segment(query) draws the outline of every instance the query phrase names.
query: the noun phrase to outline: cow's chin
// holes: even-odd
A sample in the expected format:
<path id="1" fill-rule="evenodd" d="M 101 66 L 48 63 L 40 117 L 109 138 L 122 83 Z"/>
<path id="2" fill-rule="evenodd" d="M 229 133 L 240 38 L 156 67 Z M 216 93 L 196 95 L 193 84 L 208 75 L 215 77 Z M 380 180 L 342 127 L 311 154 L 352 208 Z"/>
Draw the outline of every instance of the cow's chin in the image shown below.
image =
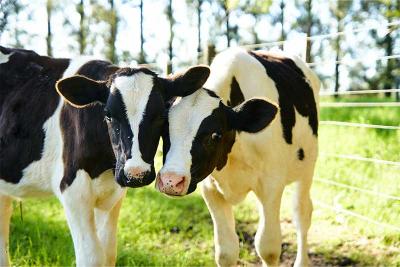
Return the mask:
<path id="1" fill-rule="evenodd" d="M 123 168 L 123 167 L 117 170 L 116 169 L 115 175 L 117 183 L 122 187 L 127 187 L 134 188 L 146 186 L 150 184 L 154 181 L 156 175 L 155 174 L 155 170 L 153 165 L 152 164 L 151 170 L 146 173 L 143 177 L 137 178 L 131 177 L 133 178 L 128 178 L 125 174 Z"/>

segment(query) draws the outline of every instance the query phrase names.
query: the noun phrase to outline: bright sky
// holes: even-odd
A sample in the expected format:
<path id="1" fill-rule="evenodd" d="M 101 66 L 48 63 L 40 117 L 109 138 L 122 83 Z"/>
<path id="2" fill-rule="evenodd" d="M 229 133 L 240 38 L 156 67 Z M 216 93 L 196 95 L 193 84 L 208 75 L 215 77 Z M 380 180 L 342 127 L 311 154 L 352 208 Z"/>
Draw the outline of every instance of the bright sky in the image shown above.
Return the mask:
<path id="1" fill-rule="evenodd" d="M 161 69 L 165 69 L 168 58 L 166 52 L 169 36 L 169 25 L 164 12 L 167 0 L 146 0 L 144 6 L 145 50 L 149 61 L 153 62 Z M 197 52 L 197 33 L 196 29 L 197 19 L 193 9 L 188 9 L 186 0 L 174 0 L 173 5 L 175 19 L 177 23 L 174 29 L 175 36 L 174 45 L 175 57 L 173 61 L 175 71 L 189 65 L 196 64 Z M 22 34 L 21 41 L 25 48 L 34 50 L 41 54 L 46 54 L 46 41 L 47 27 L 46 0 L 31 1 L 27 0 L 20 0 L 28 7 L 18 16 L 18 29 L 27 31 L 33 38 Z M 53 53 L 55 57 L 75 57 L 78 53 L 77 43 L 70 35 L 70 28 L 64 26 L 65 16 L 76 29 L 79 24 L 79 16 L 75 9 L 75 3 L 65 0 L 58 0 L 62 8 L 53 15 L 52 26 L 54 35 L 53 44 Z M 140 1 L 116 1 L 118 14 L 122 19 L 119 25 L 116 46 L 119 54 L 126 50 L 133 56 L 138 55 L 140 47 L 140 27 L 139 23 L 140 17 L 139 9 L 135 6 Z M 240 25 L 241 42 L 249 44 L 253 42 L 250 32 L 254 25 L 254 20 L 252 16 L 242 14 L 235 10 L 230 17 L 232 25 Z M 203 47 L 207 44 L 211 31 L 222 31 L 226 29 L 215 29 L 214 18 L 211 12 L 214 7 L 207 2 L 203 3 L 203 13 L 202 36 Z M 261 40 L 276 41 L 280 34 L 280 23 L 272 25 L 268 18 L 263 18 L 256 28 Z M 285 50 L 295 54 L 304 54 L 305 42 L 303 33 L 291 31 L 287 39 L 292 41 L 285 45 Z M 318 14 L 323 24 L 332 26 L 330 32 L 335 32 L 335 25 L 329 15 L 329 1 L 317 0 L 314 5 L 314 14 Z M 288 33 L 292 24 L 299 15 L 299 11 L 294 8 L 294 1 L 287 1 L 285 12 L 285 28 Z M 331 47 L 327 40 L 315 45 L 314 50 L 320 45 L 324 45 L 323 54 L 319 54 L 316 60 L 323 61 L 333 61 L 334 57 Z M 318 71 L 328 77 L 326 81 L 326 87 L 332 87 L 334 64 L 319 67 Z M 364 64 L 375 65 L 369 59 L 382 55 L 384 51 L 379 52 L 370 49 L 363 51 L 359 48 L 364 57 Z M 98 58 L 104 58 L 104 54 L 101 37 L 97 37 L 92 54 Z M 368 37 L 366 33 L 350 34 L 346 37 L 349 43 L 354 45 Z M 7 31 L 2 34 L 0 42 L 3 45 L 12 45 L 14 42 L 11 31 Z M 348 68 L 344 67 L 341 70 L 341 84 L 346 86 L 350 83 Z M 217 50 L 220 51 L 226 48 L 225 35 L 219 34 L 216 40 Z M 107 29 L 103 24 L 89 29 L 93 36 Z M 269 12 L 273 13 L 279 13 L 279 1 L 275 1 Z M 373 20 L 365 22 L 364 27 L 383 24 Z M 10 22 L 9 29 L 15 29 L 16 23 L 14 17 Z M 345 55 L 344 60 L 351 62 L 351 55 Z M 91 10 L 87 7 L 86 14 L 90 14 Z M 346 29 L 354 27 L 349 24 Z M 126 62 L 127 66 L 133 62 Z M 233 42 L 233 46 L 239 45 Z M 372 75 L 373 71 L 367 74 Z"/>

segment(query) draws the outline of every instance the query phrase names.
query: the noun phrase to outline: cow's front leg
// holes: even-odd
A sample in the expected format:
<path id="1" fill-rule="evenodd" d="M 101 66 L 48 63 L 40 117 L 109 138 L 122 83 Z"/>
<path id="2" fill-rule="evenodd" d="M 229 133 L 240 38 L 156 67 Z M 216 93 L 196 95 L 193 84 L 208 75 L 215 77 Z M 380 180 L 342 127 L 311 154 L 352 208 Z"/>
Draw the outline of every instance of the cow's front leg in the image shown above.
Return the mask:
<path id="1" fill-rule="evenodd" d="M 9 266 L 8 242 L 9 240 L 9 231 L 10 221 L 12 213 L 12 200 L 10 197 L 0 194 L 0 266 Z"/>
<path id="2" fill-rule="evenodd" d="M 115 266 L 116 259 L 117 253 L 117 227 L 120 209 L 125 195 L 125 190 L 119 201 L 113 206 L 111 210 L 104 210 L 96 208 L 95 213 L 96 222 L 97 234 L 99 238 L 106 256 L 105 263 L 106 266 Z"/>
<path id="3" fill-rule="evenodd" d="M 256 250 L 262 261 L 264 266 L 278 266 L 281 252 L 281 239 L 280 216 L 280 207 L 282 195 L 284 187 L 283 185 L 275 185 L 271 183 L 264 186 L 264 188 L 260 188 L 256 193 L 260 203 L 259 204 L 260 219 L 255 238 L 255 244 Z"/>
<path id="4" fill-rule="evenodd" d="M 214 229 L 215 257 L 216 263 L 220 266 L 235 266 L 239 257 L 239 241 L 235 231 L 235 222 L 232 207 L 232 205 L 225 200 L 212 183 L 210 176 L 202 183 L 202 194 L 210 212 L 213 221 Z"/>
<path id="5" fill-rule="evenodd" d="M 92 188 L 92 182 L 89 176 L 85 171 L 79 170 L 72 184 L 61 193 L 61 200 L 64 207 L 66 216 L 73 240 L 77 266 L 103 266 L 105 263 L 105 255 L 96 232 L 94 213 L 94 209 L 95 199 Z"/>

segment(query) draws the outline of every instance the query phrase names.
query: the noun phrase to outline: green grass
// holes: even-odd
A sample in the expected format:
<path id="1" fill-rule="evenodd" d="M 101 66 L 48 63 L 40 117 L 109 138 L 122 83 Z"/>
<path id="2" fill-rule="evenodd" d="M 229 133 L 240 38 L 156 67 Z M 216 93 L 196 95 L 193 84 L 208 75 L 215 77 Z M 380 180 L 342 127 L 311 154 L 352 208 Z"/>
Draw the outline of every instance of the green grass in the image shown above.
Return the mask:
<path id="1" fill-rule="evenodd" d="M 154 190 L 153 185 L 146 188 L 130 190 L 123 204 L 119 223 L 118 240 L 118 265 L 143 266 L 213 266 L 213 237 L 212 222 L 201 196 L 197 193 L 182 199 L 173 199 L 165 197 Z M 315 266 L 333 265 L 337 266 L 352 265 L 367 266 L 400 266 L 400 232 L 382 227 L 326 209 L 315 203 L 312 228 L 309 235 L 311 257 Z M 13 266 L 74 265 L 73 247 L 61 205 L 54 199 L 26 200 L 23 205 L 23 222 L 20 216 L 17 204 L 12 218 L 10 248 Z M 400 131 L 367 129 L 321 125 L 319 133 L 321 152 L 358 155 L 396 161 L 400 161 Z M 400 196 L 399 168 L 349 160 L 320 156 L 315 176 L 358 187 L 377 191 L 386 194 Z M 367 216 L 372 219 L 400 227 L 400 202 L 330 185 L 315 181 L 312 190 L 313 199 L 335 207 L 340 207 Z M 320 116 L 322 120 L 346 121 L 390 125 L 400 125 L 400 108 L 386 108 L 322 108 Z M 257 226 L 258 216 L 255 206 L 254 197 L 250 196 L 244 203 L 235 208 L 237 223 L 237 229 L 241 242 L 241 265 L 260 263 L 254 251 L 253 238 Z M 296 246 L 294 228 L 291 223 L 291 209 L 290 190 L 286 190 L 282 206 L 282 229 L 284 246 L 282 261 L 288 267 L 294 260 Z M 349 97 L 338 101 L 394 101 L 386 99 L 359 98 Z"/>

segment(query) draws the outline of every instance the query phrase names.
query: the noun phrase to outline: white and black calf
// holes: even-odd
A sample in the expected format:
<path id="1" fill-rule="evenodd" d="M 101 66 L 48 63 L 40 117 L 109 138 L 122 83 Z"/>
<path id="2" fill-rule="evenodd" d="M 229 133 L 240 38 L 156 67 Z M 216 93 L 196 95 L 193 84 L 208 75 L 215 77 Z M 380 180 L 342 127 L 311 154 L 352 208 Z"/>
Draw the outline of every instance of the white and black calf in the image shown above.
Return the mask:
<path id="1" fill-rule="evenodd" d="M 307 233 L 311 222 L 312 204 L 309 193 L 318 149 L 317 135 L 318 125 L 318 94 L 320 83 L 315 74 L 298 57 L 287 57 L 281 54 L 262 51 L 249 52 L 239 49 L 234 49 L 218 54 L 211 65 L 211 74 L 205 85 L 194 93 L 177 101 L 170 109 L 168 119 L 168 130 L 163 137 L 165 162 L 157 177 L 156 186 L 158 190 L 169 195 L 180 196 L 194 192 L 197 183 L 208 177 L 202 184 L 202 194 L 213 218 L 216 263 L 220 266 L 236 265 L 239 254 L 239 242 L 236 234 L 232 205 L 241 202 L 250 191 L 254 192 L 259 201 L 260 220 L 255 239 L 256 250 L 265 265 L 278 265 L 281 251 L 280 208 L 281 197 L 286 185 L 292 182 L 297 182 L 297 190 L 294 199 L 294 212 L 297 229 L 298 249 L 295 266 L 302 266 L 310 264 L 307 253 Z"/>
<path id="2" fill-rule="evenodd" d="M 49 58 L 27 50 L 0 47 L 0 266 L 9 265 L 9 259 L 7 250 L 13 198 L 35 197 L 54 194 L 61 202 L 64 208 L 74 244 L 77 266 L 115 265 L 116 255 L 116 229 L 119 211 L 125 192 L 124 187 L 139 187 L 151 183 L 155 177 L 153 161 L 164 121 L 166 104 L 169 99 L 177 95 L 183 96 L 191 93 L 205 82 L 209 73 L 208 67 L 195 67 L 182 74 L 167 78 L 161 78 L 146 68 L 120 68 L 105 61 L 83 58 L 74 60 Z"/>

